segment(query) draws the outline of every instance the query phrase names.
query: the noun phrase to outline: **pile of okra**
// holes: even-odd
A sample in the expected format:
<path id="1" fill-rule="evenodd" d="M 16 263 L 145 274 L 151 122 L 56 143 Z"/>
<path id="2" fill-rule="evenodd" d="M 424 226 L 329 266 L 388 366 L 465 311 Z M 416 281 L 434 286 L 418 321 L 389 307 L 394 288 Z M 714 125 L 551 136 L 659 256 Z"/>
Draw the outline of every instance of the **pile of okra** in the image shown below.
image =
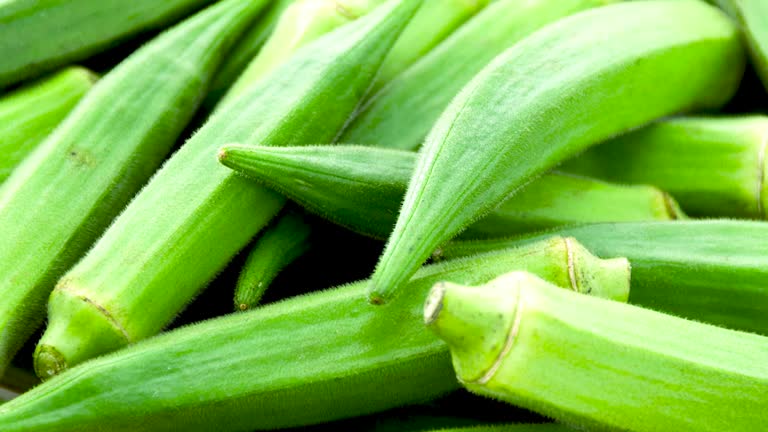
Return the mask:
<path id="1" fill-rule="evenodd" d="M 629 432 L 768 432 L 768 0 L 0 0 L 0 432 L 304 431 Z"/>

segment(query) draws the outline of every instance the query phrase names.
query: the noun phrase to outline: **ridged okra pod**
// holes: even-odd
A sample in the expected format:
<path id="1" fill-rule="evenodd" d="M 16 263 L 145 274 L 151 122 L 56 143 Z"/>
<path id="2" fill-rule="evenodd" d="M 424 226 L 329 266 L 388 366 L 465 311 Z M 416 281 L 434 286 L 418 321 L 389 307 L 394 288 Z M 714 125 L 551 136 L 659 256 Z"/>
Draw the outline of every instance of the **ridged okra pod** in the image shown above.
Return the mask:
<path id="1" fill-rule="evenodd" d="M 236 98 L 246 88 L 255 81 L 259 80 L 273 71 L 275 67 L 286 62 L 294 53 L 298 49 L 341 26 L 350 22 L 367 13 L 385 1 L 383 0 L 295 0 L 292 4 L 288 5 L 279 18 L 271 35 L 258 55 L 251 61 L 232 86 L 224 97 L 223 104 L 228 99 Z"/>
<path id="2" fill-rule="evenodd" d="M 401 301 L 388 306 L 386 315 L 364 301 L 365 282 L 297 297 L 239 314 L 234 314 L 174 330 L 68 370 L 5 405 L 0 406 L 0 431 L 13 432 L 40 430 L 54 432 L 134 431 L 138 429 L 157 431 L 249 431 L 307 425 L 382 411 L 391 408 L 424 401 L 458 388 L 445 344 L 422 326 L 423 301 L 431 286 L 442 280 L 471 284 L 483 283 L 509 271 L 525 269 L 564 288 L 596 293 L 605 290 L 627 297 L 629 269 L 625 260 L 598 260 L 570 239 L 551 239 L 540 244 L 433 265 L 418 271 Z"/>
<path id="3" fill-rule="evenodd" d="M 591 251 L 601 257 L 621 256 L 629 259 L 632 265 L 632 289 L 629 302 L 656 310 L 735 329 L 768 335 L 768 322 L 765 318 L 768 302 L 768 246 L 764 240 L 768 235 L 768 224 L 758 222 L 723 220 L 700 221 L 619 223 L 594 224 L 552 230 L 515 239 L 456 242 L 445 245 L 435 255 L 451 258 L 476 254 L 539 241 L 550 236 L 573 236 Z"/>
<path id="4" fill-rule="evenodd" d="M 230 53 L 218 71 L 202 104 L 203 108 L 210 113 L 217 104 L 260 51 L 273 32 L 276 24 L 287 7 L 296 0 L 273 0 L 268 8 L 242 37 L 232 49 Z"/>
<path id="5" fill-rule="evenodd" d="M 392 49 L 384 63 L 374 84 L 372 90 L 376 91 L 391 81 L 401 73 L 428 53 L 465 22 L 485 7 L 492 0 L 425 0 L 423 5 L 401 37 Z"/>
<path id="6" fill-rule="evenodd" d="M 768 2 L 757 0 L 713 0 L 739 22 L 750 50 L 752 62 L 766 89 L 768 89 Z"/>
<path id="7" fill-rule="evenodd" d="M 497 0 L 492 2 L 449 36 L 441 43 L 371 96 L 343 133 L 340 142 L 413 150 L 419 146 L 439 116 L 466 83 L 497 55 L 523 38 L 549 23 L 571 14 L 606 3 L 609 0 L 535 0 L 522 2 L 518 0 Z"/>
<path id="8" fill-rule="evenodd" d="M 638 307 L 568 292 L 526 272 L 514 272 L 506 276 L 503 285 L 472 287 L 445 283 L 437 284 L 428 297 L 424 313 L 426 324 L 449 344 L 458 379 L 470 391 L 531 409 L 565 423 L 589 429 L 652 432 L 664 430 L 699 432 L 749 432 L 762 429 L 768 422 L 768 338 L 694 322 Z"/>
<path id="9" fill-rule="evenodd" d="M 279 212 L 285 202 L 284 198 L 265 188 L 261 188 L 217 162 L 216 151 L 221 144 L 234 141 L 257 145 L 293 145 L 317 140 L 331 141 L 365 93 L 382 60 L 401 30 L 420 4 L 419 0 L 390 1 L 370 14 L 307 45 L 267 79 L 254 81 L 239 97 L 222 105 L 202 128 L 173 155 L 134 199 L 83 259 L 60 280 L 50 299 L 48 327 L 37 349 L 36 369 L 42 376 L 49 376 L 80 362 L 156 334 Z"/>
<path id="10" fill-rule="evenodd" d="M 686 212 L 696 216 L 721 216 L 764 219 L 768 202 L 768 190 L 766 166 L 766 151 L 768 147 L 768 116 L 754 116 L 736 117 L 682 117 L 662 121 L 594 147 L 563 166 L 563 170 L 620 182 L 653 184 L 672 194 L 680 203 Z"/>
<path id="11" fill-rule="evenodd" d="M 567 17 L 538 31 L 497 57 L 462 90 L 436 123 L 425 142 L 396 225 L 372 277 L 369 296 L 371 303 L 388 302 L 435 248 L 464 230 L 470 223 L 487 214 L 513 192 L 562 161 L 595 144 L 656 119 L 685 110 L 718 108 L 731 98 L 744 70 L 744 55 L 737 28 L 721 11 L 703 2 L 654 0 L 610 5 Z"/>
<path id="12" fill-rule="evenodd" d="M 554 423 L 547 423 L 543 424 L 505 424 L 483 425 L 458 428 L 449 428 L 435 429 L 434 432 L 567 432 L 575 430 L 566 426 Z"/>
<path id="13" fill-rule="evenodd" d="M 97 77 L 89 70 L 79 67 L 69 67 L 24 86 L 0 97 L 0 184 L 4 181 L 18 164 L 41 142 L 51 133 L 95 83 Z"/>
<path id="14" fill-rule="evenodd" d="M 230 145 L 220 148 L 219 159 L 222 163 L 289 197 L 312 212 L 359 233 L 378 238 L 386 238 L 396 221 L 397 211 L 416 163 L 417 155 L 412 152 L 371 147 L 337 145 L 333 146 L 265 147 Z M 583 177 L 559 173 L 549 173 L 529 184 L 486 216 L 470 226 L 463 235 L 476 238 L 491 237 L 504 237 L 523 232 L 563 225 L 591 222 L 653 220 L 666 220 L 684 217 L 674 200 L 665 193 L 653 187 L 616 185 Z"/>
<path id="15" fill-rule="evenodd" d="M 206 4 L 213 3 L 213 0 L 133 0 L 129 1 L 119 0 L 5 0 L 0 5 L 0 50 L 3 54 L 0 60 L 0 88 L 65 64 L 85 58 L 140 32 L 161 27 Z"/>
<path id="16" fill-rule="evenodd" d="M 163 33 L 133 54 L 100 81 L 77 106 L 60 126 L 13 173 L 0 190 L 0 299 L 0 371 L 19 346 L 43 320 L 45 300 L 59 277 L 80 258 L 162 162 L 204 96 L 207 84 L 231 45 L 266 1 L 227 0 L 216 4 Z M 68 296 L 75 302 L 87 302 L 85 295 L 74 287 L 68 286 Z M 131 261 L 130 253 L 118 258 Z"/>
<path id="17" fill-rule="evenodd" d="M 310 246 L 311 227 L 303 215 L 297 211 L 291 210 L 280 216 L 273 225 L 269 227 L 257 238 L 248 255 L 237 281 L 235 292 L 235 307 L 239 310 L 248 310 L 257 304 L 272 281 L 280 272 L 284 268 L 302 255 Z"/>

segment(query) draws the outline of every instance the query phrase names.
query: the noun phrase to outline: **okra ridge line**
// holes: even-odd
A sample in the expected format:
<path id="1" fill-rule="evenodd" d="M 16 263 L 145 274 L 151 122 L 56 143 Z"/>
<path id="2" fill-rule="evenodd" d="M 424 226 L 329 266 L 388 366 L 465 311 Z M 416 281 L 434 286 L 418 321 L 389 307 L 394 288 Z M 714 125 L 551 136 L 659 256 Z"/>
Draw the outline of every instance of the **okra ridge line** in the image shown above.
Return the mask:
<path id="1" fill-rule="evenodd" d="M 69 288 L 65 283 L 55 288 L 55 291 L 66 294 L 81 301 L 86 304 L 92 307 L 109 322 L 111 326 L 118 330 L 118 332 L 125 340 L 127 344 L 133 343 L 132 339 L 127 331 L 121 323 L 110 313 L 108 309 L 85 295 L 78 294 Z"/>
<path id="2" fill-rule="evenodd" d="M 758 176 L 756 190 L 756 196 L 757 212 L 761 219 L 765 219 L 766 215 L 764 206 L 762 202 L 763 189 L 765 182 L 765 161 L 766 151 L 768 147 L 768 133 L 766 133 L 763 138 L 760 147 L 758 155 Z"/>

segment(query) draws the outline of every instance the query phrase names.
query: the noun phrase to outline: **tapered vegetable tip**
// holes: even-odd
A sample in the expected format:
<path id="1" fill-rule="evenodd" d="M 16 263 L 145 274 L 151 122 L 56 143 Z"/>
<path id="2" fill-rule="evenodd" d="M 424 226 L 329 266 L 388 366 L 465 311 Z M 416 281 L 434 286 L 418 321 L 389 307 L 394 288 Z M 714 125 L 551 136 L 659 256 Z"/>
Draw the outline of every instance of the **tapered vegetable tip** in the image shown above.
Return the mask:
<path id="1" fill-rule="evenodd" d="M 466 229 L 472 222 L 492 211 L 514 192 L 563 161 L 597 143 L 666 116 L 693 109 L 704 110 L 719 108 L 731 98 L 743 73 L 745 55 L 736 26 L 719 10 L 700 1 L 656 1 L 622 3 L 598 8 L 557 21 L 516 44 L 496 58 L 465 87 L 442 114 L 425 141 L 395 227 L 373 275 L 368 294 L 372 303 L 383 303 L 395 297 L 403 285 L 435 249 Z"/>

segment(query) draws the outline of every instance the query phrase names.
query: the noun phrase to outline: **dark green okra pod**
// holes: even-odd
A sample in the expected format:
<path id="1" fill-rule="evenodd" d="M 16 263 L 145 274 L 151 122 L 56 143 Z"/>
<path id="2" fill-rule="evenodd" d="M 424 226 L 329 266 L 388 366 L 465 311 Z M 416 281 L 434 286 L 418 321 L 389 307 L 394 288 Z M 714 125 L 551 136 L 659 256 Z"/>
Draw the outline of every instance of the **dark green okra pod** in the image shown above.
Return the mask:
<path id="1" fill-rule="evenodd" d="M 50 0 L 46 1 L 32 0 L 5 0 L 0 5 L 0 54 L 0 88 L 65 64 L 85 58 L 142 31 L 161 27 L 206 4 L 213 3 L 213 0 Z"/>
<path id="2" fill-rule="evenodd" d="M 395 227 L 372 277 L 369 298 L 375 304 L 385 303 L 397 293 L 401 285 L 430 255 L 434 249 L 498 206 L 509 194 L 574 154 L 618 134 L 679 111 L 717 108 L 726 102 L 735 91 L 744 69 L 744 55 L 737 28 L 721 11 L 705 3 L 691 0 L 674 1 L 652 0 L 611 5 L 576 14 L 545 27 L 500 55 L 470 82 L 443 113 L 426 140 Z"/>
<path id="3" fill-rule="evenodd" d="M 377 412 L 430 399 L 457 388 L 446 345 L 422 326 L 423 301 L 431 286 L 442 279 L 476 285 L 518 268 L 530 271 L 565 288 L 595 293 L 603 292 L 621 299 L 627 297 L 629 269 L 626 260 L 598 260 L 572 240 L 559 238 L 526 247 L 428 266 L 417 273 L 401 301 L 388 306 L 385 315 L 364 300 L 366 281 L 298 297 L 239 314 L 235 314 L 178 329 L 68 370 L 0 408 L 0 429 L 4 432 L 26 432 L 43 429 L 47 432 L 151 431 L 246 431 L 300 426 Z"/>
<path id="4" fill-rule="evenodd" d="M 690 321 L 638 307 L 568 292 L 526 272 L 513 272 L 494 285 L 471 287 L 447 283 L 436 284 L 429 296 L 423 312 L 426 324 L 449 344 L 458 379 L 470 391 L 525 407 L 580 428 L 653 432 L 664 430 L 694 432 L 719 431 L 750 432 L 764 428 L 768 421 L 768 338 Z"/>
<path id="5" fill-rule="evenodd" d="M 216 4 L 163 33 L 138 50 L 100 80 L 49 138 L 36 148 L 0 188 L 0 299 L 0 373 L 15 351 L 44 319 L 45 300 L 59 277 L 81 257 L 161 163 L 202 100 L 208 83 L 229 48 L 265 4 L 265 0 L 227 0 Z M 75 289 L 68 292 L 74 302 L 84 302 L 83 293 Z M 131 261 L 131 251 L 117 259 Z"/>
<path id="6" fill-rule="evenodd" d="M 695 216 L 718 216 L 766 218 L 765 206 L 768 202 L 768 188 L 765 156 L 768 145 L 768 116 L 745 116 L 741 117 L 684 117 L 662 121 L 594 147 L 563 166 L 563 170 L 619 182 L 653 184 L 672 194 L 686 211 Z"/>
<path id="7" fill-rule="evenodd" d="M 620 223 L 593 224 L 570 228 L 561 228 L 516 239 L 473 241 L 449 243 L 441 248 L 437 254 L 448 258 L 471 255 L 540 241 L 552 235 L 572 236 L 600 257 L 622 256 L 628 258 L 632 265 L 632 289 L 629 301 L 634 304 L 696 320 L 736 329 L 768 335 L 768 321 L 764 318 L 768 305 L 768 244 L 764 241 L 768 236 L 768 224 L 761 222 L 722 220 L 701 221 Z"/>
<path id="8" fill-rule="evenodd" d="M 371 147 L 337 145 L 333 146 L 261 147 L 230 145 L 219 150 L 219 159 L 224 165 L 237 170 L 296 201 L 311 211 L 359 233 L 378 238 L 386 238 L 396 221 L 397 211 L 416 163 L 417 155 L 412 152 Z M 654 187 L 617 185 L 582 177 L 559 173 L 549 173 L 529 184 L 485 217 L 474 223 L 465 231 L 465 236 L 478 238 L 508 236 L 518 233 L 557 226 L 587 222 L 666 220 L 685 217 L 673 199 Z"/>
<path id="9" fill-rule="evenodd" d="M 280 271 L 310 248 L 311 227 L 301 213 L 291 210 L 277 219 L 276 223 L 269 227 L 258 237 L 249 253 L 238 279 L 235 291 L 235 307 L 239 310 L 247 310 L 258 304 L 267 288 Z"/>
<path id="10" fill-rule="evenodd" d="M 339 141 L 343 142 L 413 150 L 419 146 L 440 115 L 465 84 L 496 56 L 523 38 L 549 23 L 571 14 L 610 2 L 605 0 L 498 0 L 487 6 L 449 36 L 431 51 L 370 97 L 345 131 Z M 441 0 L 433 0 L 433 4 Z"/>
<path id="11" fill-rule="evenodd" d="M 241 142 L 257 145 L 287 145 L 332 140 L 362 98 L 387 52 L 420 4 L 419 0 L 393 0 L 366 16 L 307 45 L 266 79 L 254 81 L 240 96 L 222 105 L 204 126 L 177 152 L 172 156 L 115 221 L 85 257 L 60 280 L 50 299 L 48 327 L 37 349 L 36 370 L 44 376 L 50 376 L 70 366 L 156 334 L 278 213 L 285 203 L 284 198 L 265 188 L 261 188 L 217 162 L 214 152 L 222 142 Z"/>
<path id="12" fill-rule="evenodd" d="M 97 77 L 89 70 L 78 67 L 69 67 L 4 95 L 0 99 L 0 184 L 4 181 L 18 164 L 41 142 L 51 133 L 95 83 Z"/>

